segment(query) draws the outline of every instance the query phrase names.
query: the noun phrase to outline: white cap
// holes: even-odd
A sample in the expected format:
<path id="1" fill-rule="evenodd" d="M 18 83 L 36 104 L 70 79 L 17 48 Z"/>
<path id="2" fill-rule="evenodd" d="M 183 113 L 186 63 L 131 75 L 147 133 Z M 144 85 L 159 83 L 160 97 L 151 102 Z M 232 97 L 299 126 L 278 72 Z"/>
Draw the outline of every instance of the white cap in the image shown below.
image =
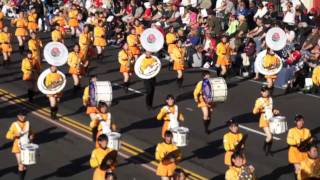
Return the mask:
<path id="1" fill-rule="evenodd" d="M 145 8 L 149 9 L 150 7 L 151 9 L 151 5 L 150 2 L 145 2 L 144 4 Z"/>

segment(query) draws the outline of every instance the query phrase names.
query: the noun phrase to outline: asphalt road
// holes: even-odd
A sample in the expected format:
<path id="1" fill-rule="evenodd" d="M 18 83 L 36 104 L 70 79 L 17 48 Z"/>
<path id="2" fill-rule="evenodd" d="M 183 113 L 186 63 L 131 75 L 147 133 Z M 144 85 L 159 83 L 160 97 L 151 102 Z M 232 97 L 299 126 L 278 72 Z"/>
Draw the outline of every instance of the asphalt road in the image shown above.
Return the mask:
<path id="1" fill-rule="evenodd" d="M 160 136 L 162 123 L 155 120 L 156 115 L 164 104 L 164 100 L 167 94 L 175 94 L 179 108 L 184 113 L 186 121 L 182 125 L 191 129 L 189 146 L 182 148 L 183 157 L 181 166 L 209 179 L 224 179 L 224 174 L 227 168 L 223 163 L 224 151 L 222 142 L 223 134 L 227 132 L 225 122 L 231 118 L 238 120 L 242 126 L 241 131 L 249 135 L 246 146 L 246 155 L 249 163 L 255 165 L 257 178 L 265 180 L 276 179 L 293 179 L 293 170 L 287 160 L 287 153 L 286 134 L 277 136 L 273 148 L 275 155 L 271 157 L 265 157 L 262 148 L 264 138 L 258 126 L 258 118 L 251 114 L 255 99 L 259 97 L 259 90 L 262 84 L 237 78 L 228 79 L 228 100 L 224 103 L 218 104 L 213 113 L 210 136 L 204 133 L 201 117 L 201 113 L 194 102 L 192 93 L 195 85 L 201 78 L 201 69 L 188 69 L 185 75 L 184 88 L 179 90 L 175 83 L 175 72 L 169 71 L 164 66 L 157 78 L 157 83 L 154 101 L 154 110 L 147 111 L 144 104 L 143 82 L 135 76 L 130 87 L 135 90 L 126 94 L 118 85 L 122 80 L 122 75 L 118 72 L 119 66 L 117 62 L 117 49 L 110 47 L 105 50 L 103 59 L 93 60 L 90 69 L 90 74 L 97 74 L 99 80 L 110 80 L 113 84 L 113 104 L 111 108 L 112 115 L 125 141 L 145 151 L 139 155 L 153 157 L 156 144 L 161 140 Z M 59 137 L 51 141 L 44 139 L 44 146 L 49 146 L 47 152 L 43 146 L 43 150 L 51 156 L 40 157 L 51 168 L 32 167 L 30 173 L 35 174 L 39 177 L 50 173 L 62 179 L 87 179 L 90 174 L 86 159 L 92 149 L 89 143 L 80 139 L 78 145 L 82 150 L 73 154 L 74 145 L 70 141 L 62 140 L 65 138 L 74 139 L 73 135 L 60 135 L 64 132 L 56 128 L 50 131 L 51 125 L 39 122 L 38 133 L 49 129 L 46 133 L 61 132 Z M 305 126 L 311 129 L 314 134 L 319 138 L 320 131 L 318 117 L 318 108 L 320 104 L 319 98 L 296 93 L 283 96 L 283 90 L 276 89 L 274 93 L 274 105 L 281 113 L 287 117 L 289 127 L 293 127 L 293 118 L 295 114 L 300 113 L 306 117 Z M 72 88 L 72 79 L 68 76 L 68 83 L 63 95 L 59 110 L 61 114 L 86 125 L 89 125 L 89 118 L 85 115 L 81 100 L 82 92 L 73 95 Z M 0 75 L 0 88 L 12 92 L 20 98 L 25 98 L 26 90 L 25 85 L 21 78 L 20 65 L 21 61 L 19 55 L 15 54 L 13 63 L 8 69 L 1 68 Z M 153 173 L 141 168 L 144 173 L 140 173 L 140 170 L 129 166 L 122 166 L 118 172 L 119 176 L 123 175 L 121 168 L 125 170 L 125 174 L 136 173 L 136 178 L 148 179 Z M 10 125 L 7 121 L 14 118 L 15 113 L 6 113 L 7 108 L 2 108 L 0 112 L 4 120 L 1 125 L 1 133 Z M 67 177 L 59 177 L 59 171 L 53 171 L 62 167 L 67 167 L 70 163 L 76 173 L 71 174 Z M 35 103 L 40 107 L 48 107 L 48 102 L 44 95 L 39 93 L 36 97 Z M 0 172 L 5 172 L 5 176 L 0 173 L 0 179 L 8 175 L 13 170 L 13 163 Z M 8 161 L 14 163 L 8 149 L 1 151 L 1 156 L 7 157 Z M 59 159 L 57 151 L 66 154 L 65 158 Z M 84 78 L 81 82 L 83 87 L 87 85 L 88 79 Z M 53 157 L 62 164 L 51 162 L 50 157 Z M 67 72 L 66 64 L 61 70 Z M 56 142 L 64 143 L 59 147 Z M 48 66 L 43 62 L 43 69 Z M 146 159 L 145 164 L 151 161 Z M 52 170 L 46 173 L 46 169 Z M 6 144 L 6 140 L 1 140 Z M 79 161 L 70 161 L 75 159 Z M 54 150 L 53 146 L 58 149 Z"/>

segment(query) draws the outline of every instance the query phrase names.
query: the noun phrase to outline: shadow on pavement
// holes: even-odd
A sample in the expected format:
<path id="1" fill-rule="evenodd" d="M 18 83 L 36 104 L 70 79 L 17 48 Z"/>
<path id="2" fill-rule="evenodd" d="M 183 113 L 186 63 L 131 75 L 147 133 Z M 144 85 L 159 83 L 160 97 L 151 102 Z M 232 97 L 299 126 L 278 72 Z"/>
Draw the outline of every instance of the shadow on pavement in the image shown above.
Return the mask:
<path id="1" fill-rule="evenodd" d="M 137 122 L 132 123 L 128 126 L 123 128 L 121 128 L 120 133 L 124 133 L 128 132 L 132 130 L 139 129 L 145 129 L 156 128 L 161 127 L 163 122 L 156 120 L 156 118 L 154 117 L 149 117 L 151 118 L 144 119 Z"/>
<path id="2" fill-rule="evenodd" d="M 194 151 L 193 150 L 193 155 L 190 155 L 192 156 L 182 158 L 181 162 L 182 161 L 186 161 L 191 159 L 195 157 L 199 158 L 200 159 L 208 159 L 216 156 L 220 154 L 225 152 L 225 151 L 222 146 L 223 144 L 223 140 L 221 139 L 217 140 L 216 140 L 209 143 L 204 147 L 198 149 Z"/>
<path id="3" fill-rule="evenodd" d="M 35 137 L 34 142 L 37 144 L 41 144 L 48 143 L 52 141 L 58 140 L 58 139 L 62 138 L 68 134 L 65 132 L 51 132 L 57 129 L 57 127 L 50 127 L 48 128 L 43 130 L 35 133 Z"/>
<path id="4" fill-rule="evenodd" d="M 7 174 L 12 173 L 16 174 L 17 172 L 17 166 L 10 166 L 12 167 L 8 167 L 0 170 L 0 177 L 1 177 Z"/>
<path id="5" fill-rule="evenodd" d="M 294 172 L 294 169 L 292 165 L 285 165 L 287 166 L 283 166 L 275 169 L 269 174 L 263 176 L 258 179 L 261 180 L 267 180 L 276 179 L 280 179 L 281 175 L 288 174 L 292 174 L 292 178 L 290 179 L 295 179 L 295 178 L 292 172 Z"/>

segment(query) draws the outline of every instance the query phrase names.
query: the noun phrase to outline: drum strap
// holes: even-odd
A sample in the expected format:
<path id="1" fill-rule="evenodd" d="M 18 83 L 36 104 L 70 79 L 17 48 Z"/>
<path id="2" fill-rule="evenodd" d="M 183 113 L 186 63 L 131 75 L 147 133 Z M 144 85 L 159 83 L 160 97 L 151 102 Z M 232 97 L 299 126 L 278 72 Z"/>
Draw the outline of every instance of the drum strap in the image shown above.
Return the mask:
<path id="1" fill-rule="evenodd" d="M 166 106 L 166 109 L 169 114 L 169 118 L 170 120 L 168 129 L 173 129 L 177 127 L 179 127 L 178 116 L 178 106 L 176 105 L 174 105 L 174 113 L 171 112 L 169 106 Z"/>
<path id="2" fill-rule="evenodd" d="M 102 127 L 102 132 L 103 134 L 107 134 L 111 133 L 111 113 L 107 113 L 107 119 L 104 121 L 102 121 L 100 122 Z"/>
<path id="3" fill-rule="evenodd" d="M 18 143 L 19 147 L 20 147 L 25 144 L 28 144 L 29 142 L 29 132 L 30 126 L 29 128 L 29 123 L 28 121 L 24 122 L 26 123 L 24 127 L 24 130 L 21 130 L 23 129 L 19 126 L 18 122 L 15 122 L 15 125 L 21 135 L 19 139 L 19 145 Z"/>
<path id="4" fill-rule="evenodd" d="M 269 97 L 269 105 L 267 105 L 266 100 L 265 102 L 263 98 L 261 98 L 261 99 L 263 103 L 263 106 L 265 111 L 264 115 L 266 120 L 270 120 L 273 116 L 273 101 L 271 97 Z"/>

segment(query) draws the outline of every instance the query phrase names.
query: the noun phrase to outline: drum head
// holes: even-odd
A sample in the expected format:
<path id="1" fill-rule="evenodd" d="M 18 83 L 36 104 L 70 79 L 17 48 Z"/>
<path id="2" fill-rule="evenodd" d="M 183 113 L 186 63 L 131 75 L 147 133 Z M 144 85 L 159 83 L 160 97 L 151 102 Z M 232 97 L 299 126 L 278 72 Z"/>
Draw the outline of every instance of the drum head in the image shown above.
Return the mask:
<path id="1" fill-rule="evenodd" d="M 100 101 L 106 102 L 108 106 L 110 106 L 113 98 L 113 94 L 111 82 L 109 81 L 96 81 L 95 84 L 95 88 L 94 86 L 95 92 L 95 101 L 98 103 Z"/>
<path id="2" fill-rule="evenodd" d="M 44 56 L 47 62 L 51 65 L 56 66 L 60 66 L 64 65 L 67 61 L 68 55 L 68 51 L 67 47 L 63 44 L 59 42 L 49 42 L 44 48 Z"/>
<path id="3" fill-rule="evenodd" d="M 211 85 L 210 80 L 206 79 L 204 81 L 203 79 L 202 86 L 202 92 L 203 98 L 206 103 L 212 103 L 213 98 L 212 89 Z"/>
<path id="4" fill-rule="evenodd" d="M 283 64 L 281 59 L 277 54 L 276 56 L 280 59 L 280 63 L 279 67 L 278 67 L 274 69 L 267 69 L 263 67 L 263 62 L 265 55 L 266 57 L 267 50 L 264 50 L 257 54 L 257 56 L 255 62 L 255 67 L 257 68 L 258 72 L 264 75 L 274 75 L 280 72 L 283 66 Z"/>
<path id="5" fill-rule="evenodd" d="M 116 132 L 110 132 L 112 133 L 108 134 L 108 137 L 113 138 L 120 138 L 121 136 L 121 134 Z"/>
<path id="6" fill-rule="evenodd" d="M 38 78 L 37 82 L 37 86 L 40 91 L 44 94 L 49 95 L 56 94 L 62 91 L 66 84 L 66 78 L 64 74 L 60 71 L 58 70 L 57 72 L 61 75 L 63 80 L 62 84 L 56 87 L 49 89 L 45 84 L 45 79 L 47 75 L 51 72 L 50 67 L 42 72 Z"/>
<path id="7" fill-rule="evenodd" d="M 26 145 L 22 145 L 21 148 L 22 149 L 34 150 L 39 148 L 40 147 L 36 144 L 24 144 Z"/>
<path id="8" fill-rule="evenodd" d="M 285 32 L 280 28 L 278 27 L 274 27 L 276 28 L 272 28 L 267 32 L 266 37 L 266 42 L 267 46 L 273 50 L 278 51 L 284 48 L 286 44 L 287 40 Z"/>
<path id="9" fill-rule="evenodd" d="M 145 56 L 145 54 L 142 54 L 137 60 L 134 66 L 135 73 L 139 78 L 144 79 L 150 79 L 154 77 L 160 72 L 161 68 L 161 63 L 159 59 L 155 56 L 151 56 L 153 57 L 153 61 L 146 61 Z"/>
<path id="10" fill-rule="evenodd" d="M 146 51 L 153 52 L 157 52 L 163 48 L 164 42 L 164 38 L 162 33 L 158 30 L 154 28 L 147 28 L 141 35 L 140 40 L 141 44 Z"/>

